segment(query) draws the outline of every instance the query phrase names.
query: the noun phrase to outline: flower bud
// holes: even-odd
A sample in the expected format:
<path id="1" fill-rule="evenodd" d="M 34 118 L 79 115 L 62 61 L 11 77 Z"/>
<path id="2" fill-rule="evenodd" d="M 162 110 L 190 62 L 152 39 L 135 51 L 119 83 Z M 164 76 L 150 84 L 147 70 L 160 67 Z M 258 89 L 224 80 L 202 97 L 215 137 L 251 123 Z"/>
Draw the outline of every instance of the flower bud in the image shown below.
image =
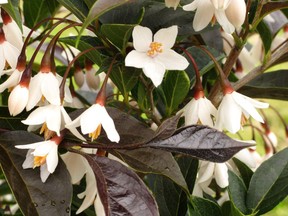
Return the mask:
<path id="1" fill-rule="evenodd" d="M 225 11 L 227 17 L 230 23 L 237 29 L 238 29 L 241 27 L 245 20 L 246 12 L 246 5 L 244 0 L 231 0 L 231 1 L 229 5 Z"/>
<path id="2" fill-rule="evenodd" d="M 25 86 L 17 85 L 12 91 L 8 99 L 8 107 L 10 114 L 10 115 L 15 116 L 22 112 L 26 106 L 28 101 L 29 93 L 29 91 L 27 87 Z"/>

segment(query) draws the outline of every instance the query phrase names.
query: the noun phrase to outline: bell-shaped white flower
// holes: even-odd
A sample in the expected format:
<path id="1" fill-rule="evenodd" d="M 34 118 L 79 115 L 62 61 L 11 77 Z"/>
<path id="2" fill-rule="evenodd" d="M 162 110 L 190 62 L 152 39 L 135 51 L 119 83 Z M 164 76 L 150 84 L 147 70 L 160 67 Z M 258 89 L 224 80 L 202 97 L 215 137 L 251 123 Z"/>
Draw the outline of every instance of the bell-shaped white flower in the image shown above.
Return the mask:
<path id="1" fill-rule="evenodd" d="M 217 110 L 210 100 L 208 100 L 204 95 L 204 97 L 197 98 L 199 99 L 194 98 L 181 110 L 178 112 L 184 111 L 182 115 L 183 116 L 185 117 L 185 125 L 189 125 L 196 124 L 200 122 L 201 124 L 210 126 L 211 128 L 214 125 L 211 116 L 216 116 Z"/>
<path id="2" fill-rule="evenodd" d="M 238 28 L 244 23 L 246 12 L 246 6 L 244 0 L 194 0 L 193 2 L 187 5 L 183 6 L 184 11 L 196 11 L 195 16 L 193 22 L 193 27 L 195 31 L 199 31 L 205 28 L 213 18 L 215 15 L 215 17 L 224 30 L 226 32 L 230 34 L 235 31 L 235 27 Z"/>
<path id="3" fill-rule="evenodd" d="M 59 137 L 60 135 L 60 130 L 64 129 L 66 124 L 68 124 L 72 122 L 71 118 L 69 116 L 63 106 L 50 104 L 42 107 L 39 107 L 32 112 L 27 118 L 27 119 L 22 121 L 22 123 L 27 125 L 34 126 L 40 126 L 42 125 L 41 131 L 44 131 L 48 129 L 55 132 Z M 85 139 L 75 128 L 69 128 L 70 131 L 78 138 L 82 140 L 86 140 Z"/>
<path id="4" fill-rule="evenodd" d="M 21 78 L 23 71 L 24 70 L 20 71 L 17 69 L 15 69 L 5 82 L 3 82 L 0 86 L 0 93 L 1 93 L 5 90 L 9 88 L 12 88 L 16 86 L 19 82 Z"/>
<path id="5" fill-rule="evenodd" d="M 28 103 L 26 107 L 27 111 L 31 110 L 43 97 L 51 104 L 56 105 L 60 105 L 60 100 L 59 83 L 55 75 L 51 72 L 41 72 L 41 71 L 31 79 L 29 87 L 29 98 Z"/>
<path id="6" fill-rule="evenodd" d="M 179 4 L 180 0 L 165 0 L 165 3 L 166 7 L 170 8 L 171 7 L 175 8 L 173 9 L 176 10 L 176 9 Z"/>
<path id="7" fill-rule="evenodd" d="M 86 81 L 88 86 L 90 89 L 91 90 L 97 90 L 99 88 L 100 84 L 100 78 L 97 74 L 95 77 L 96 71 L 92 66 L 92 68 L 88 70 L 86 69 L 85 77 L 85 81 Z"/>
<path id="8" fill-rule="evenodd" d="M 55 170 L 58 164 L 58 145 L 55 141 L 51 140 L 47 140 L 49 141 L 44 141 L 26 145 L 17 145 L 14 147 L 21 149 L 29 149 L 26 156 L 26 160 L 24 162 L 22 166 L 25 169 L 30 168 L 34 168 L 40 166 L 40 175 L 42 182 L 45 182 L 50 174 L 52 174 Z"/>
<path id="9" fill-rule="evenodd" d="M 22 112 L 25 108 L 27 104 L 29 96 L 29 91 L 27 87 L 20 84 L 18 84 L 12 91 L 9 96 L 8 101 L 8 107 L 10 115 L 15 116 Z"/>
<path id="10" fill-rule="evenodd" d="M 81 126 L 81 132 L 84 134 L 89 134 L 89 136 L 93 140 L 97 138 L 100 135 L 101 131 L 101 127 L 103 126 L 109 140 L 113 142 L 119 142 L 120 138 L 120 137 L 115 127 L 114 121 L 113 120 L 109 115 L 105 107 L 99 104 L 93 104 L 91 107 L 86 110 L 78 117 L 70 123 L 65 126 L 69 129 Z"/>
<path id="11" fill-rule="evenodd" d="M 20 54 L 20 50 L 18 49 L 6 40 L 6 38 L 3 30 L 0 26 L 0 77 L 4 74 L 8 72 L 4 70 L 6 63 L 7 62 L 12 69 L 13 70 L 15 70 L 17 63 L 18 57 Z"/>
<path id="12" fill-rule="evenodd" d="M 185 57 L 182 56 L 171 49 L 175 43 L 178 31 L 178 26 L 173 26 L 159 30 L 153 37 L 151 30 L 149 28 L 140 26 L 136 26 L 133 30 L 132 34 L 133 38 L 133 43 L 135 50 L 131 51 L 126 57 L 125 61 L 125 65 L 138 68 L 142 68 L 145 75 L 152 80 L 153 83 L 156 87 L 161 84 L 166 70 L 183 70 L 187 68 L 189 64 Z"/>
<path id="13" fill-rule="evenodd" d="M 23 45 L 23 40 L 22 33 L 18 25 L 17 24 L 10 16 L 5 10 L 1 9 L 1 15 L 3 22 L 3 30 L 4 30 L 7 41 L 14 45 L 17 49 L 21 50 Z"/>
<path id="14" fill-rule="evenodd" d="M 218 108 L 215 127 L 219 130 L 227 129 L 230 133 L 235 133 L 239 131 L 241 127 L 241 123 L 242 113 L 247 119 L 251 116 L 259 122 L 263 123 L 264 121 L 260 114 L 259 114 L 255 108 L 268 108 L 269 104 L 257 101 L 234 91 L 231 93 L 227 93 L 224 97 Z"/>

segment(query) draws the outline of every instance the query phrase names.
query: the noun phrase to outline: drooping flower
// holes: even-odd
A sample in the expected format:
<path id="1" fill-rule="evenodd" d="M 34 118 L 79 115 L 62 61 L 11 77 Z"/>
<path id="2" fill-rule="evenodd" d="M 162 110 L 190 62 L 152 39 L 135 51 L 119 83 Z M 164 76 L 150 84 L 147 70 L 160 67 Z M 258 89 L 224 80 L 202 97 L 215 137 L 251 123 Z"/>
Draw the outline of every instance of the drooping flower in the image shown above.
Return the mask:
<path id="1" fill-rule="evenodd" d="M 196 124 L 199 122 L 204 125 L 207 125 L 211 127 L 214 125 L 211 116 L 216 116 L 217 110 L 213 104 L 204 96 L 197 99 L 194 98 L 181 110 L 178 112 L 184 111 L 182 115 L 183 116 L 185 117 L 185 125 L 189 125 Z"/>
<path id="2" fill-rule="evenodd" d="M 60 136 L 60 131 L 65 128 L 65 125 L 71 123 L 72 121 L 63 106 L 59 105 L 56 105 L 51 104 L 41 107 L 39 107 L 32 112 L 27 118 L 27 119 L 22 121 L 22 123 L 27 125 L 34 126 L 42 126 L 40 133 L 45 132 L 48 128 L 48 130 L 53 131 L 59 136 Z M 85 139 L 75 128 L 69 128 L 70 131 L 78 138 L 82 140 L 86 140 Z"/>
<path id="3" fill-rule="evenodd" d="M 219 106 L 217 112 L 215 128 L 219 130 L 227 129 L 230 133 L 235 133 L 240 130 L 241 126 L 241 121 L 242 115 L 243 113 L 246 119 L 247 119 L 251 116 L 259 122 L 263 123 L 264 121 L 260 114 L 259 114 L 255 108 L 268 108 L 269 104 L 257 101 L 234 91 L 233 92 L 225 94 L 222 101 Z"/>
<path id="4" fill-rule="evenodd" d="M 176 10 L 176 9 L 179 4 L 180 0 L 165 0 L 165 3 L 166 7 L 170 8 L 171 7 L 175 8 L 173 9 Z"/>
<path id="5" fill-rule="evenodd" d="M 0 77 L 8 71 L 4 71 L 4 69 L 7 61 L 12 70 L 15 70 L 17 64 L 17 60 L 20 53 L 20 50 L 7 41 L 2 27 L 0 27 Z"/>
<path id="6" fill-rule="evenodd" d="M 187 68 L 189 64 L 185 57 L 182 56 L 171 49 L 175 43 L 178 31 L 177 26 L 173 26 L 159 30 L 153 37 L 151 30 L 149 28 L 140 26 L 136 26 L 133 30 L 132 34 L 133 38 L 133 45 L 135 49 L 129 53 L 126 57 L 125 61 L 125 65 L 138 68 L 142 68 L 145 75 L 152 80 L 153 83 L 156 87 L 161 84 L 166 70 L 183 70 Z"/>
<path id="7" fill-rule="evenodd" d="M 20 84 L 18 84 L 12 91 L 9 96 L 8 101 L 8 107 L 10 115 L 15 116 L 22 112 L 25 108 L 27 104 L 29 96 L 29 91 L 27 87 Z"/>
<path id="8" fill-rule="evenodd" d="M 239 28 L 244 23 L 246 12 L 246 5 L 244 0 L 194 0 L 193 2 L 187 5 L 183 6 L 184 11 L 196 11 L 195 16 L 193 22 L 193 27 L 195 31 L 199 31 L 205 28 L 213 19 L 214 15 L 215 17 L 224 30 L 226 32 L 230 34 L 234 32 L 235 28 Z"/>
<path id="9" fill-rule="evenodd" d="M 101 105 L 96 103 L 97 104 L 94 104 L 89 108 L 85 111 L 78 117 L 70 123 L 65 126 L 69 129 L 81 126 L 81 132 L 84 134 L 89 134 L 89 136 L 93 140 L 97 138 L 100 135 L 101 131 L 101 127 L 103 126 L 109 140 L 113 142 L 119 142 L 120 138 L 120 137 L 115 127 L 114 121 L 113 120 L 109 115 L 107 111 L 104 106 Z"/>
<path id="10" fill-rule="evenodd" d="M 22 166 L 24 169 L 31 168 L 39 167 L 40 165 L 40 175 L 42 182 L 45 182 L 49 176 L 51 174 L 54 172 L 58 164 L 58 144 L 55 140 L 51 139 L 51 140 L 39 142 L 31 144 L 23 145 L 17 145 L 14 147 L 21 149 L 29 149 L 26 156 L 26 160 L 24 162 Z"/>
<path id="11" fill-rule="evenodd" d="M 21 50 L 23 45 L 23 40 L 22 33 L 18 25 L 17 24 L 3 8 L 1 8 L 1 15 L 3 22 L 3 30 L 4 30 L 7 41 L 11 43 L 13 45 L 18 49 Z"/>
<path id="12" fill-rule="evenodd" d="M 60 100 L 59 83 L 55 75 L 51 72 L 43 72 L 41 71 L 31 79 L 29 87 L 29 98 L 28 103 L 26 107 L 27 111 L 31 110 L 43 97 L 51 104 L 56 105 L 60 105 Z"/>

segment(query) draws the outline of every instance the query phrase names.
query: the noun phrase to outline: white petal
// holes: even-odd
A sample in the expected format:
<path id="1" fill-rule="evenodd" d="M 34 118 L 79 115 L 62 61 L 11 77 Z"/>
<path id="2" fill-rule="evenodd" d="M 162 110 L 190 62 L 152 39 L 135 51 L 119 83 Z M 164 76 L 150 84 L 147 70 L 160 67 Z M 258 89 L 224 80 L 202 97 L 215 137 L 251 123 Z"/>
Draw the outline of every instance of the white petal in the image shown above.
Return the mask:
<path id="1" fill-rule="evenodd" d="M 98 194 L 94 203 L 94 207 L 95 209 L 96 215 L 101 216 L 105 216 L 105 212 L 104 207 Z"/>
<path id="2" fill-rule="evenodd" d="M 133 45 L 136 50 L 140 52 L 145 52 L 149 50 L 149 47 L 152 41 L 152 32 L 149 28 L 141 26 L 135 26 L 132 33 L 133 41 Z"/>
<path id="3" fill-rule="evenodd" d="M 80 87 L 84 84 L 84 74 L 82 70 L 80 71 L 76 71 L 74 74 L 74 79 L 77 85 Z"/>
<path id="4" fill-rule="evenodd" d="M 169 49 L 170 49 L 174 46 L 178 32 L 178 27 L 175 25 L 168 28 L 164 28 L 159 30 L 154 36 L 154 42 L 157 42 L 162 44 L 164 50 Z"/>
<path id="5" fill-rule="evenodd" d="M 243 97 L 244 96 L 236 92 L 233 92 L 233 97 L 235 101 L 246 113 L 250 115 L 256 120 L 262 123 L 264 122 L 263 118 L 261 116 L 250 102 Z"/>
<path id="6" fill-rule="evenodd" d="M 4 74 L 3 69 L 4 71 L 6 60 L 5 62 L 4 51 L 3 46 L 4 45 L 0 44 L 0 77 Z"/>
<path id="7" fill-rule="evenodd" d="M 231 34 L 235 31 L 235 27 L 231 24 L 226 16 L 225 11 L 223 10 L 216 10 L 215 13 L 216 18 L 218 22 L 222 27 L 225 32 L 229 34 Z"/>
<path id="8" fill-rule="evenodd" d="M 44 144 L 46 141 L 42 141 L 44 142 L 32 143 L 34 144 L 19 145 L 14 146 L 19 149 L 35 149 L 40 145 Z"/>
<path id="9" fill-rule="evenodd" d="M 81 114 L 80 125 L 81 123 L 81 132 L 84 134 L 86 134 L 94 132 L 96 130 L 100 123 L 99 108 L 100 105 L 96 104 L 95 106 L 95 104 L 93 105 Z"/>
<path id="10" fill-rule="evenodd" d="M 231 2 L 225 11 L 227 17 L 230 23 L 237 29 L 241 27 L 245 20 L 246 12 L 246 5 L 244 0 L 231 0 Z"/>
<path id="11" fill-rule="evenodd" d="M 199 108 L 197 100 L 195 100 L 194 98 L 183 108 L 185 109 L 184 113 L 185 117 L 185 125 L 188 125 L 197 124 L 198 120 L 198 108 Z"/>
<path id="12" fill-rule="evenodd" d="M 71 178 L 71 183 L 74 184 L 78 183 L 84 176 L 86 172 L 86 166 L 85 159 L 81 155 L 74 153 L 68 152 L 66 153 L 61 155 L 62 160 L 63 160 L 66 165 L 68 171 L 69 171 Z"/>
<path id="13" fill-rule="evenodd" d="M 50 174 L 50 173 L 47 168 L 47 164 L 46 163 L 44 164 L 40 167 L 40 177 L 42 182 L 45 183 Z"/>
<path id="14" fill-rule="evenodd" d="M 245 149 L 244 149 L 240 151 L 236 154 L 235 153 L 234 157 L 240 160 L 244 163 L 248 165 L 251 168 L 255 168 L 257 164 L 256 163 L 255 159 L 252 156 L 252 155 L 246 147 Z"/>
<path id="15" fill-rule="evenodd" d="M 91 69 L 91 70 L 86 71 L 86 80 L 89 87 L 90 88 L 94 90 L 97 90 L 100 86 L 100 77 L 97 75 L 94 74 L 96 73 L 95 69 Z"/>
<path id="16" fill-rule="evenodd" d="M 17 85 L 12 91 L 9 96 L 8 101 L 8 107 L 10 115 L 15 116 L 22 112 L 25 108 L 27 104 L 29 96 L 29 92 L 27 88 L 26 87 L 22 87 L 19 85 Z"/>
<path id="17" fill-rule="evenodd" d="M 101 112 L 102 117 L 102 121 L 101 122 L 104 129 L 106 133 L 109 140 L 113 142 L 117 142 L 118 143 L 120 139 L 120 137 L 115 127 L 114 121 L 113 120 L 109 115 L 104 107 L 102 108 L 104 108 Z"/>
<path id="18" fill-rule="evenodd" d="M 226 94 L 223 99 L 218 108 L 217 116 L 216 119 L 216 123 L 215 127 L 220 130 L 226 128 L 229 132 L 234 133 L 235 133 L 240 130 L 241 126 L 241 122 L 242 110 L 240 106 L 235 102 L 232 95 L 230 94 Z"/>
<path id="19" fill-rule="evenodd" d="M 211 21 L 214 14 L 214 8 L 210 1 L 211 0 L 200 0 L 198 4 L 197 10 L 194 17 L 193 22 L 193 27 L 195 31 L 200 31 L 206 27 L 210 22 Z"/>
<path id="20" fill-rule="evenodd" d="M 32 168 L 34 167 L 34 157 L 31 153 L 35 150 L 33 149 L 29 149 L 27 152 L 25 161 L 23 162 L 22 167 L 23 169 Z"/>
<path id="21" fill-rule="evenodd" d="M 212 178 L 214 170 L 215 164 L 216 163 L 209 162 L 207 166 L 207 167 L 204 168 L 205 170 L 204 174 L 201 176 L 199 176 L 198 182 L 201 183 L 207 181 Z"/>
<path id="22" fill-rule="evenodd" d="M 200 1 L 203 1 L 201 0 L 195 0 L 191 3 L 183 6 L 183 10 L 188 11 L 192 11 L 196 10 Z"/>
<path id="23" fill-rule="evenodd" d="M 13 21 L 7 24 L 8 25 L 3 25 L 3 29 L 5 33 L 5 36 L 7 40 L 8 41 L 12 44 L 19 50 L 21 50 L 23 45 L 23 41 L 22 34 L 20 29 L 14 20 L 11 20 Z"/>
<path id="24" fill-rule="evenodd" d="M 213 127 L 213 122 L 211 116 L 211 115 L 216 116 L 217 111 L 213 104 L 206 98 L 199 98 L 199 108 L 198 115 L 200 120 L 203 125 L 209 125 L 207 126 Z"/>
<path id="25" fill-rule="evenodd" d="M 47 168 L 47 170 L 51 173 L 53 173 L 55 170 L 58 164 L 58 146 L 55 144 L 51 149 L 46 158 Z"/>
<path id="26" fill-rule="evenodd" d="M 155 60 L 160 62 L 164 65 L 166 70 L 183 70 L 187 68 L 189 64 L 189 63 L 186 58 L 172 50 L 165 50 L 164 52 L 159 54 L 154 58 Z"/>
<path id="27" fill-rule="evenodd" d="M 49 107 L 49 112 L 47 113 L 45 121 L 46 121 L 48 129 L 57 133 L 57 136 L 60 136 L 61 118 L 61 106 L 48 105 Z"/>
<path id="28" fill-rule="evenodd" d="M 150 63 L 146 64 L 144 68 L 143 69 L 144 74 L 149 78 L 151 79 L 155 87 L 159 86 L 161 84 L 166 70 L 165 71 L 165 66 L 163 64 L 155 62 Z"/>
<path id="29" fill-rule="evenodd" d="M 54 75 L 50 72 L 49 73 L 45 73 L 45 76 L 42 78 L 45 80 L 42 80 L 41 89 L 43 96 L 52 104 L 56 105 L 60 105 L 60 98 L 59 85 L 58 81 Z"/>
<path id="30" fill-rule="evenodd" d="M 174 9 L 175 11 L 177 7 L 180 1 L 181 0 L 165 0 L 166 7 L 170 8 L 171 7 L 175 8 Z"/>
<path id="31" fill-rule="evenodd" d="M 43 142 L 39 145 L 35 149 L 33 153 L 34 156 L 46 156 L 56 144 L 56 143 L 50 140 L 46 141 Z"/>
<path id="32" fill-rule="evenodd" d="M 45 105 L 45 107 L 39 107 L 36 109 L 31 113 L 30 114 L 27 118 L 26 120 L 20 121 L 24 124 L 29 125 L 38 125 L 43 124 L 46 120 L 46 116 L 49 111 L 49 107 L 48 109 Z"/>
<path id="33" fill-rule="evenodd" d="M 85 198 L 76 213 L 77 214 L 81 213 L 83 211 L 91 205 L 92 205 L 95 199 L 95 197 L 97 193 L 96 180 L 93 172 L 91 168 L 90 168 L 86 174 L 86 189 L 84 194 L 82 195 L 85 195 Z M 78 196 L 79 198 L 79 195 Z"/>
<path id="34" fill-rule="evenodd" d="M 16 68 L 17 64 L 18 56 L 20 55 L 20 51 L 18 49 L 8 42 L 4 42 L 3 45 L 4 50 L 4 54 L 5 58 L 11 67 L 12 68 Z"/>
<path id="35" fill-rule="evenodd" d="M 0 85 L 0 93 L 2 93 L 5 89 L 13 87 L 17 85 L 22 75 L 22 72 L 20 72 L 16 69 L 9 77 L 5 82 Z"/>
<path id="36" fill-rule="evenodd" d="M 228 186 L 229 185 L 228 176 L 228 169 L 225 163 L 216 163 L 215 166 L 215 178 L 217 185 L 218 185 L 222 188 L 224 188 Z"/>
<path id="37" fill-rule="evenodd" d="M 29 87 L 29 99 L 26 108 L 27 111 L 29 111 L 38 103 L 42 96 L 41 87 L 41 82 L 42 78 L 41 73 L 39 73 L 33 77 L 30 82 Z"/>
<path id="38" fill-rule="evenodd" d="M 138 68 L 142 68 L 148 63 L 152 61 L 152 58 L 145 53 L 147 52 L 139 52 L 135 50 L 129 52 L 125 59 L 125 66 L 128 66 Z"/>

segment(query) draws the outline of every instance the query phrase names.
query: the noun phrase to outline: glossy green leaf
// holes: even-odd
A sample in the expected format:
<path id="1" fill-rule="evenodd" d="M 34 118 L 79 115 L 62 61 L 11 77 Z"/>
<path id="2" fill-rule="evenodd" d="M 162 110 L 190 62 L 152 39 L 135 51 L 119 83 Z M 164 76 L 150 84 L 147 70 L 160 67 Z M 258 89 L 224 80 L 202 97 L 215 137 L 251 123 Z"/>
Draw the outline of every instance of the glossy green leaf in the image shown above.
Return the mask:
<path id="1" fill-rule="evenodd" d="M 176 157 L 176 160 L 186 181 L 190 194 L 192 194 L 193 190 L 197 175 L 199 162 L 198 160 L 188 156 L 181 155 L 180 157 L 180 155 Z"/>
<path id="2" fill-rule="evenodd" d="M 102 46 L 101 42 L 95 37 L 87 36 L 82 36 L 79 42 L 78 49 L 81 51 L 83 51 L 93 47 Z M 100 52 L 95 49 L 87 53 L 84 55 L 96 64 L 99 65 L 101 65 L 102 61 L 100 54 Z M 61 38 L 58 40 L 64 43 L 68 44 L 75 47 L 76 45 L 75 46 L 76 37 L 72 36 L 74 37 L 69 37 Z"/>
<path id="3" fill-rule="evenodd" d="M 106 157 L 99 157 L 95 155 L 91 155 L 83 154 L 83 155 L 87 160 L 91 167 L 95 175 L 97 183 L 98 192 L 104 208 L 106 215 L 138 215 L 155 216 L 159 215 L 156 202 L 146 186 L 139 177 L 125 166 L 118 161 L 112 160 Z"/>
<path id="4" fill-rule="evenodd" d="M 134 169 L 139 172 L 148 173 L 158 174 L 163 175 L 169 178 L 185 190 L 188 190 L 187 185 L 179 167 L 177 163 L 173 157 L 171 153 L 165 151 L 152 149 L 148 148 L 143 149 L 127 150 L 118 150 L 114 152 L 114 154 Z"/>
<path id="5" fill-rule="evenodd" d="M 262 74 L 256 78 L 240 89 L 238 90 L 243 94 L 251 97 L 262 98 L 269 98 L 274 99 L 287 100 L 288 98 L 288 82 L 287 84 L 288 75 L 287 70 L 278 70 L 280 71 L 276 71 Z"/>
<path id="6" fill-rule="evenodd" d="M 8 107 L 5 107 L 1 106 L 0 109 L 0 127 L 1 129 L 12 130 L 25 130 L 27 129 L 27 125 L 24 125 L 21 121 L 27 118 L 29 114 L 29 113 L 24 112 L 14 117 L 11 116 L 9 112 Z"/>
<path id="7" fill-rule="evenodd" d="M 141 70 L 136 68 L 119 66 L 115 66 L 117 67 L 114 67 L 110 76 L 110 78 L 117 87 L 121 92 L 125 99 L 128 99 L 128 95 L 129 93 L 136 84 L 138 81 L 139 77 L 141 73 Z"/>
<path id="8" fill-rule="evenodd" d="M 30 169 L 23 169 L 22 167 L 27 151 L 18 149 L 13 146 L 32 143 L 43 141 L 40 137 L 25 131 L 14 131 L 12 132 L 5 132 L 0 134 L 0 162 L 7 180 L 24 215 L 70 215 L 70 209 L 72 194 L 72 187 L 69 174 L 63 161 L 59 159 L 58 165 L 54 173 L 50 175 L 45 183 L 42 182 L 40 178 L 40 168 Z"/>
<path id="9" fill-rule="evenodd" d="M 112 9 L 130 1 L 132 0 L 97 0 L 90 9 L 89 12 L 88 16 L 87 16 L 79 33 L 79 35 L 76 41 L 77 46 L 83 32 L 92 21 L 99 18 L 101 15 Z"/>
<path id="10" fill-rule="evenodd" d="M 59 3 L 55 0 L 48 0 L 50 1 L 40 0 L 35 1 L 31 0 L 33 1 L 24 1 L 23 5 L 23 9 L 25 20 L 25 25 L 30 28 L 32 28 L 40 21 L 46 18 L 51 17 L 54 15 L 56 9 L 58 9 Z"/>
<path id="11" fill-rule="evenodd" d="M 89 9 L 85 3 L 85 1 L 83 0 L 57 0 L 58 2 L 70 11 L 79 19 L 82 21 L 84 21 L 87 16 L 89 12 Z"/>
<path id="12" fill-rule="evenodd" d="M 168 151 L 185 154 L 195 157 L 199 159 L 214 162 L 221 163 L 226 161 L 232 157 L 236 153 L 242 149 L 251 146 L 251 144 L 237 141 L 232 139 L 223 133 L 215 129 L 210 128 L 206 126 L 198 125 L 192 125 L 182 128 L 178 129 L 171 137 L 166 139 L 160 140 L 153 140 L 148 143 L 147 146 L 158 149 L 162 149 Z"/>
<path id="13" fill-rule="evenodd" d="M 207 199 L 202 198 L 193 196 L 191 196 L 190 201 L 191 202 L 187 205 L 189 206 L 188 213 L 189 216 L 212 216 L 210 215 L 217 216 L 222 216 L 221 210 L 218 204 L 211 201 Z"/>
<path id="14" fill-rule="evenodd" d="M 274 11 L 282 9 L 287 9 L 288 7 L 288 2 L 284 1 L 270 1 L 272 2 L 267 2 L 267 3 L 263 5 L 263 7 L 261 11 L 261 17 L 263 17 L 269 14 Z"/>
<path id="15" fill-rule="evenodd" d="M 7 4 L 2 4 L 1 7 L 5 9 L 5 11 L 9 13 L 9 14 L 15 21 L 21 30 L 22 32 L 22 21 L 19 9 L 19 0 L 9 0 Z"/>
<path id="16" fill-rule="evenodd" d="M 104 36 L 120 51 L 124 54 L 125 54 L 125 50 L 129 39 L 131 37 L 132 31 L 135 25 L 121 24 L 103 24 L 101 27 L 101 31 Z"/>
<path id="17" fill-rule="evenodd" d="M 236 158 L 233 158 L 233 161 L 237 167 L 241 175 L 243 181 L 247 189 L 249 187 L 250 181 L 253 175 L 253 171 L 244 163 Z"/>
<path id="18" fill-rule="evenodd" d="M 264 214 L 272 209 L 288 195 L 288 187 L 287 183 L 288 179 L 288 147 L 276 154 L 266 161 L 261 164 L 257 169 L 252 177 L 247 193 L 247 199 L 246 204 L 248 208 L 258 215 Z"/>
<path id="19" fill-rule="evenodd" d="M 170 116 L 173 112 L 174 110 L 178 108 L 179 104 L 183 101 L 186 96 L 188 92 L 190 87 L 190 83 L 189 78 L 185 71 L 168 71 L 166 74 L 164 79 L 160 87 L 161 88 L 163 89 L 164 97 L 165 95 L 166 111 L 166 116 Z"/>
<path id="20" fill-rule="evenodd" d="M 175 184 L 170 180 L 160 175 L 149 175 L 145 177 L 148 184 L 150 189 L 151 189 L 156 200 L 159 208 L 159 212 L 161 216 L 174 216 L 185 215 L 187 210 L 187 197 L 183 190 L 177 185 Z"/>
<path id="21" fill-rule="evenodd" d="M 228 188 L 230 200 L 232 201 L 232 204 L 235 209 L 234 211 L 240 212 L 238 213 L 240 214 L 244 214 L 248 213 L 248 211 L 246 205 L 246 200 L 247 190 L 245 185 L 241 178 L 239 177 L 233 172 L 229 170 L 228 172 L 229 176 L 229 184 Z"/>
<path id="22" fill-rule="evenodd" d="M 265 22 L 263 21 L 262 21 L 258 24 L 257 29 L 257 30 L 262 40 L 265 52 L 266 55 L 270 50 L 272 44 L 273 38 L 272 34 L 269 28 Z"/>

